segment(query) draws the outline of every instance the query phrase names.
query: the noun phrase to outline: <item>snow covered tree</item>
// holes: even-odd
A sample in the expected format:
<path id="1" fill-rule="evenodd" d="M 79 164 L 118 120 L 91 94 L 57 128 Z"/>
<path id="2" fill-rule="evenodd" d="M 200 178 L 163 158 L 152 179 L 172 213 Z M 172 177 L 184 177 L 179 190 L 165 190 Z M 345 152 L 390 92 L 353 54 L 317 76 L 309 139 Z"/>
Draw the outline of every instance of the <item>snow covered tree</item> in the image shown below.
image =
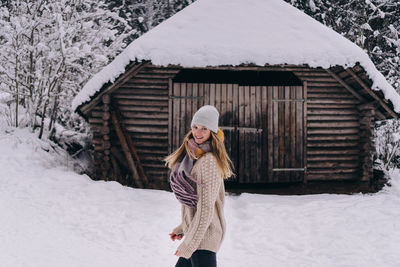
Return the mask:
<path id="1" fill-rule="evenodd" d="M 285 0 L 314 18 L 343 35 L 364 49 L 369 55 L 374 63 L 399 93 L 400 91 L 400 19 L 400 2 L 397 0 Z"/>
<path id="2" fill-rule="evenodd" d="M 132 34 L 131 28 L 116 14 L 108 10 L 102 1 L 86 0 L 81 1 L 69 0 L 57 0 L 53 1 L 41 0 L 19 0 L 15 1 L 3 1 L 0 5 L 0 44 L 2 48 L 0 52 L 0 90 L 11 94 L 15 101 L 16 115 L 20 106 L 27 110 L 28 120 L 27 124 L 33 128 L 40 127 L 39 137 L 42 136 L 45 119 L 50 119 L 49 128 L 52 128 L 56 120 L 68 120 L 70 113 L 70 104 L 72 99 L 81 88 L 86 81 L 120 51 L 126 45 L 122 42 L 126 35 Z M 116 27 L 124 25 L 124 31 L 117 35 Z M 18 117 L 14 124 L 18 127 Z"/>
<path id="3" fill-rule="evenodd" d="M 126 20 L 131 27 L 136 30 L 136 34 L 127 37 L 125 42 L 129 43 L 137 38 L 163 21 L 193 2 L 195 0 L 116 0 L 118 1 L 110 0 L 105 0 L 111 10 L 117 13 Z"/>
<path id="4" fill-rule="evenodd" d="M 368 17 L 365 27 L 368 31 L 366 33 L 366 47 L 372 59 L 377 66 L 378 69 L 384 74 L 387 79 L 395 88 L 400 93 L 400 12 L 400 2 L 397 0 L 376 0 L 374 1 L 366 1 L 368 5 L 367 13 Z"/>
<path id="5" fill-rule="evenodd" d="M 285 0 L 297 8 L 303 11 L 310 16 L 338 32 L 362 47 L 364 39 L 363 34 L 364 30 L 362 26 L 365 24 L 366 18 L 366 4 L 364 0 L 323 0 Z"/>
<path id="6" fill-rule="evenodd" d="M 400 2 L 397 0 L 336 0 L 285 0 L 314 18 L 343 35 L 357 44 L 367 52 L 379 71 L 381 71 L 390 84 L 400 93 Z M 398 135 L 400 131 L 400 124 L 398 120 L 388 120 L 390 121 L 380 123 L 376 130 L 377 157 L 383 164 L 385 169 L 400 165 L 400 143 Z"/>

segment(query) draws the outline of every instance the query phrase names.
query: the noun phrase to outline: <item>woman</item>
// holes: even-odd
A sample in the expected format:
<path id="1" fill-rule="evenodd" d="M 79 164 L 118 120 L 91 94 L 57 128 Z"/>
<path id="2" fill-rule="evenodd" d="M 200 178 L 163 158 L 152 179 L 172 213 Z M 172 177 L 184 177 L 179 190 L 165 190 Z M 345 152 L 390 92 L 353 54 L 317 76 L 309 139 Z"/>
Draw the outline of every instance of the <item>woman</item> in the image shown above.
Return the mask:
<path id="1" fill-rule="evenodd" d="M 193 116 L 190 130 L 185 137 L 181 146 L 174 152 L 165 158 L 166 164 L 171 170 L 170 181 L 171 187 L 176 197 L 181 204 L 182 222 L 169 234 L 172 241 L 184 239 L 174 254 L 180 257 L 175 267 L 189 266 L 194 267 L 216 267 L 216 254 L 224 238 L 225 231 L 224 204 L 225 189 L 223 180 L 233 175 L 231 167 L 232 162 L 227 154 L 224 144 L 224 134 L 218 127 L 219 113 L 215 107 L 207 105 L 200 108 Z"/>

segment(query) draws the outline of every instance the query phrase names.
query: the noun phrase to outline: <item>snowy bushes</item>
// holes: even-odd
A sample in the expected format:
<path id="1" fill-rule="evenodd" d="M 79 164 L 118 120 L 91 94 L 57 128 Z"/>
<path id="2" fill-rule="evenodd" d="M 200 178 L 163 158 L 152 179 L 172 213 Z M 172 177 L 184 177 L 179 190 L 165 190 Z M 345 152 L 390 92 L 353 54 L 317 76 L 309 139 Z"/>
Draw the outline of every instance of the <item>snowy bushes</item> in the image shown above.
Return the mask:
<path id="1" fill-rule="evenodd" d="M 396 120 L 388 120 L 382 121 L 377 123 L 375 134 L 375 143 L 377 154 L 376 156 L 378 160 L 377 160 L 386 171 L 392 168 L 400 168 L 400 120 Z"/>
<path id="2" fill-rule="evenodd" d="M 14 99 L 9 94 L 3 93 L 1 94 L 0 95 L 0 129 L 9 127 L 14 125 L 17 119 L 18 119 L 18 125 L 27 127 L 28 123 L 28 119 L 26 115 L 26 111 L 23 107 L 19 106 L 18 110 L 18 114 L 16 114 L 16 107 Z"/>
<path id="3" fill-rule="evenodd" d="M 58 124 L 55 125 L 50 135 L 50 139 L 54 142 L 60 146 L 71 155 L 73 167 L 74 171 L 78 173 L 83 173 L 90 174 L 92 171 L 93 164 L 91 140 L 92 137 L 90 133 L 89 126 L 77 115 L 73 115 L 73 118 L 69 118 L 69 123 L 75 122 L 75 126 L 67 129 L 62 126 Z"/>

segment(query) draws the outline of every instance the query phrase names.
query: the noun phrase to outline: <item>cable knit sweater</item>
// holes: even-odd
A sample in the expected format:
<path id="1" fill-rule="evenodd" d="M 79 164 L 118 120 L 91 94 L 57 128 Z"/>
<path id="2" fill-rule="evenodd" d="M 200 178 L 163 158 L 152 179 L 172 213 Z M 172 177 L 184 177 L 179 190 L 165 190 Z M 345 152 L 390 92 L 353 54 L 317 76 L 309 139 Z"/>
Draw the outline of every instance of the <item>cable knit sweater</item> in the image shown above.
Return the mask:
<path id="1" fill-rule="evenodd" d="M 182 223 L 172 231 L 176 234 L 182 234 L 185 238 L 178 248 L 180 256 L 189 259 L 194 251 L 201 249 L 217 252 L 224 238 L 226 227 L 224 215 L 224 201 L 225 191 L 223 179 L 220 174 L 215 157 L 210 152 L 205 154 L 197 160 L 191 172 L 192 177 L 198 181 L 201 185 L 197 185 L 198 201 L 196 209 L 181 204 Z"/>

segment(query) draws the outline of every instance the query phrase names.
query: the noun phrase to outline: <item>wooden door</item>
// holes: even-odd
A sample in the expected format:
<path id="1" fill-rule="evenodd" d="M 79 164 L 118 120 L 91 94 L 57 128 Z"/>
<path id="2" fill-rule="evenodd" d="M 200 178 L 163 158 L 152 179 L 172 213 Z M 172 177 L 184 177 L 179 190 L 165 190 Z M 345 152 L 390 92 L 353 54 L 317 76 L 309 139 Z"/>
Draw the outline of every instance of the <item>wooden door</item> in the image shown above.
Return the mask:
<path id="1" fill-rule="evenodd" d="M 169 154 L 175 150 L 181 145 L 186 134 L 190 129 L 191 120 L 196 110 L 205 104 L 204 99 L 204 84 L 194 83 L 174 83 L 170 82 L 169 95 Z"/>
<path id="2" fill-rule="evenodd" d="M 305 126 L 304 119 L 304 88 L 300 86 L 240 86 L 236 84 L 176 83 L 170 82 L 170 121 L 169 126 L 170 152 L 179 147 L 183 140 L 185 134 L 189 131 L 191 119 L 195 111 L 200 107 L 207 104 L 215 106 L 220 112 L 219 124 L 225 135 L 225 146 L 235 166 L 236 181 L 240 183 L 264 183 L 300 181 L 304 179 L 305 146 L 304 139 Z"/>
<path id="3" fill-rule="evenodd" d="M 276 86 L 267 88 L 270 92 L 268 115 L 268 169 L 269 176 L 271 182 L 294 182 L 303 181 L 306 169 L 305 165 L 306 159 L 306 147 L 305 143 L 306 123 L 305 107 L 306 94 L 305 87 L 299 86 Z"/>

